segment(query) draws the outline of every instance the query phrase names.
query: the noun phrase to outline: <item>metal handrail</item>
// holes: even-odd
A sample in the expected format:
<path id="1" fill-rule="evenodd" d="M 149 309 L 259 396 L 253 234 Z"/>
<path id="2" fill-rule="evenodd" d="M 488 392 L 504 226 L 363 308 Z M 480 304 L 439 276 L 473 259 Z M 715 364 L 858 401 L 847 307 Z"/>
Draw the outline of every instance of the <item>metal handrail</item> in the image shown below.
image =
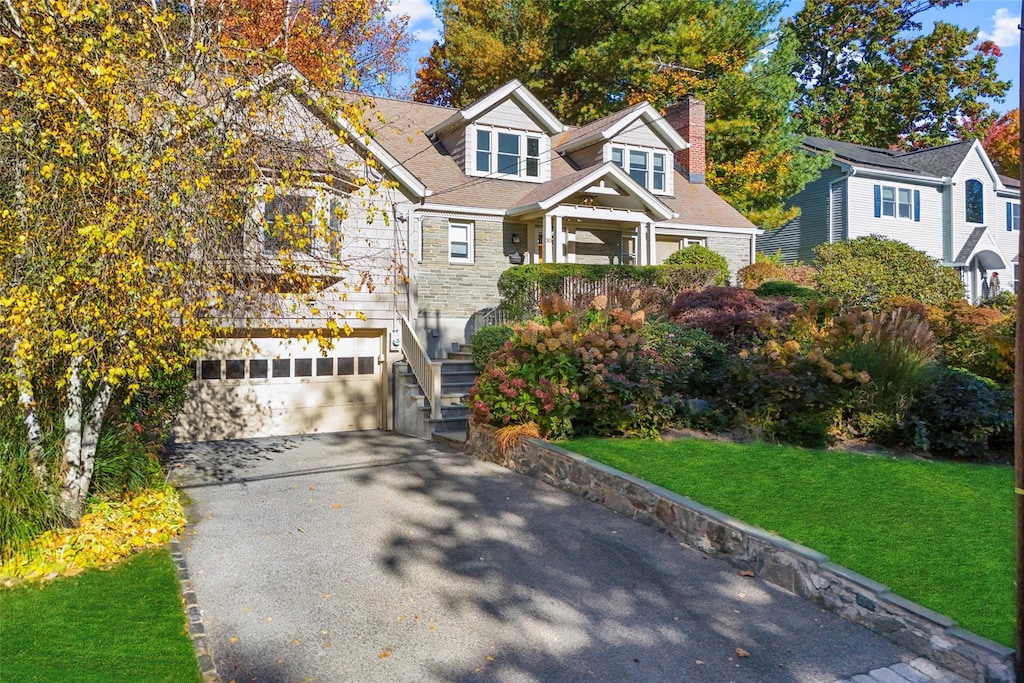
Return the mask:
<path id="1" fill-rule="evenodd" d="M 431 412 L 431 419 L 441 419 L 441 402 L 442 388 L 441 362 L 431 360 L 420 343 L 410 322 L 405 316 L 400 314 L 402 326 L 402 348 L 410 367 L 429 403 Z"/>

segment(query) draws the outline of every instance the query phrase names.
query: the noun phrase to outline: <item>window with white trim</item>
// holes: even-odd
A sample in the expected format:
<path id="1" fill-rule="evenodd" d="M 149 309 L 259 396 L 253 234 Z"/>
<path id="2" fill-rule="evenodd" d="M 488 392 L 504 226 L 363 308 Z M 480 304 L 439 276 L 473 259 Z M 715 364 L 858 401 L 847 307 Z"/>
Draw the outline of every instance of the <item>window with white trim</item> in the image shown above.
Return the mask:
<path id="1" fill-rule="evenodd" d="M 1020 204 L 1013 202 L 1006 202 L 1006 212 L 1007 222 L 1006 227 L 1007 231 L 1020 231 Z"/>
<path id="2" fill-rule="evenodd" d="M 668 167 L 667 153 L 645 149 L 622 146 L 611 146 L 610 151 L 610 161 L 627 172 L 639 184 L 650 191 L 663 194 L 669 192 L 667 171 Z"/>
<path id="3" fill-rule="evenodd" d="M 909 220 L 920 221 L 920 190 L 884 185 L 874 185 L 874 217 L 879 218 L 896 218 Z"/>
<path id="4" fill-rule="evenodd" d="M 473 263 L 473 223 L 449 222 L 448 239 L 449 263 Z"/>
<path id="5" fill-rule="evenodd" d="M 971 223 L 984 223 L 984 191 L 983 184 L 979 181 L 975 179 L 968 179 L 965 184 L 965 221 Z"/>
<path id="6" fill-rule="evenodd" d="M 284 249 L 299 252 L 312 252 L 315 233 L 316 209 L 316 196 L 311 192 L 294 191 L 288 194 L 278 195 L 264 202 L 262 233 L 262 249 L 268 253 L 277 253 Z"/>
<path id="7" fill-rule="evenodd" d="M 696 245 L 707 247 L 707 238 L 703 237 L 683 237 L 680 241 L 680 248 L 685 248 Z"/>
<path id="8" fill-rule="evenodd" d="M 505 131 L 478 127 L 475 131 L 475 173 L 517 178 L 540 179 L 541 139 L 539 135 L 516 131 Z"/>

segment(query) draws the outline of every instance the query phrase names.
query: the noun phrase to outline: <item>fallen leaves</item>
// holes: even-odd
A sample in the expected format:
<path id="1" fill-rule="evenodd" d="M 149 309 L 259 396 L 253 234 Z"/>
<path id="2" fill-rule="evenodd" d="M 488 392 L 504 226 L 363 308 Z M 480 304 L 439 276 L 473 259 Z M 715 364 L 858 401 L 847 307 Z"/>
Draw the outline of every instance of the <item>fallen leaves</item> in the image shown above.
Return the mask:
<path id="1" fill-rule="evenodd" d="M 754 577 L 755 573 L 751 570 L 745 569 L 746 570 L 742 570 L 739 574 L 740 576 L 749 577 Z"/>
<path id="2" fill-rule="evenodd" d="M 749 657 L 750 653 L 741 647 L 737 647 L 735 651 L 737 656 L 742 658 Z"/>

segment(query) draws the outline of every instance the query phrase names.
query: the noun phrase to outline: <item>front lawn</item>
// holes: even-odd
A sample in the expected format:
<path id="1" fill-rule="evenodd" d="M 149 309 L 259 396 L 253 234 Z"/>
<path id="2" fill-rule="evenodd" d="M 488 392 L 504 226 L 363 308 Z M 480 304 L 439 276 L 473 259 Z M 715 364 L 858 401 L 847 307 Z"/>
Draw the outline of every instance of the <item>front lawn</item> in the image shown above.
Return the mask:
<path id="1" fill-rule="evenodd" d="M 73 679 L 80 682 L 146 681 L 176 683 L 200 680 L 197 663 L 186 628 L 175 567 L 167 550 L 143 552 L 108 571 L 88 570 L 78 576 L 60 579 L 48 584 L 31 583 L 0 591 L 0 670 L 4 680 L 48 682 Z"/>
<path id="2" fill-rule="evenodd" d="M 565 447 L 829 555 L 831 560 L 888 586 L 895 593 L 955 619 L 961 627 L 1012 647 L 1014 640 L 1014 529 L 1013 470 L 1009 467 L 871 456 L 762 444 L 746 444 L 688 439 L 667 442 L 587 438 L 566 442 Z"/>

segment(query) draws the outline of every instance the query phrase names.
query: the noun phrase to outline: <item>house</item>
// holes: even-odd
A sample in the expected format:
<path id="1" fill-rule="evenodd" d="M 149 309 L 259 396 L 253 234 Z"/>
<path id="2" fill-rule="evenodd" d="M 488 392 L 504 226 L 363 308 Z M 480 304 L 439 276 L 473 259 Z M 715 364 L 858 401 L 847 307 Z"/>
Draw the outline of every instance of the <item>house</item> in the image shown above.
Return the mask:
<path id="1" fill-rule="evenodd" d="M 910 151 L 897 151 L 807 136 L 803 142 L 805 150 L 818 154 L 831 154 L 832 164 L 787 203 L 800 208 L 800 215 L 777 230 L 760 237 L 759 249 L 766 254 L 780 252 L 785 261 L 812 262 L 816 245 L 874 234 L 902 241 L 960 272 L 966 298 L 977 302 L 988 290 L 983 284 L 993 271 L 999 273 L 1003 288 L 1015 291 L 1020 272 L 1017 258 L 1020 223 L 1020 181 L 998 174 L 979 141 L 970 140 L 933 148 Z"/>
<path id="2" fill-rule="evenodd" d="M 733 273 L 753 260 L 758 229 L 704 184 L 704 103 L 690 97 L 661 114 L 648 103 L 640 103 L 582 127 L 565 126 L 521 83 L 513 80 L 462 110 L 383 98 L 366 98 L 368 135 L 351 135 L 346 149 L 331 149 L 333 158 L 365 161 L 361 172 L 382 182 L 370 196 L 356 180 L 302 189 L 258 204 L 251 213 L 255 224 L 273 222 L 274 216 L 318 207 L 327 212 L 340 200 L 348 205 L 338 230 L 371 261 L 373 291 L 341 281 L 322 292 L 353 329 L 353 334 L 339 337 L 327 356 L 297 335 L 309 331 L 312 317 L 264 319 L 258 331 L 240 323 L 238 337 L 222 340 L 198 361 L 190 398 L 175 434 L 180 441 L 393 427 L 396 423 L 392 366 L 405 356 L 428 398 L 440 395 L 437 362 L 471 335 L 480 315 L 498 306 L 497 279 L 505 269 L 521 263 L 657 264 L 681 247 L 700 243 L 724 255 Z M 324 126 L 349 127 L 293 95 L 285 119 L 300 139 L 322 137 Z"/>

